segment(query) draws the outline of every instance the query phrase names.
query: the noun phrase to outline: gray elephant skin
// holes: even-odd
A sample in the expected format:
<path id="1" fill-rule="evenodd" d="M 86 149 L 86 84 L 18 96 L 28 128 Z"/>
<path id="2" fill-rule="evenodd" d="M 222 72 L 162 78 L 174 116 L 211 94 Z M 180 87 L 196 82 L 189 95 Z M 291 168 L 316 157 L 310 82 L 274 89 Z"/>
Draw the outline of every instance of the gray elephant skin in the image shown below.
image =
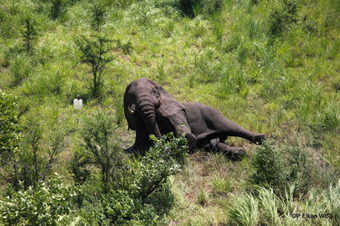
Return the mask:
<path id="1" fill-rule="evenodd" d="M 265 139 L 265 135 L 252 132 L 245 129 L 224 117 L 218 110 L 200 103 L 193 102 L 187 103 L 182 103 L 178 101 L 158 83 L 146 78 L 141 78 L 131 82 L 127 87 L 124 96 L 124 111 L 128 124 L 129 129 L 136 130 L 136 136 L 134 145 L 127 149 L 126 152 L 145 155 L 145 151 L 149 149 L 152 143 L 148 137 L 152 134 L 159 138 L 172 131 L 175 135 L 184 133 L 188 141 L 189 151 L 198 148 L 203 148 L 208 151 L 217 151 L 222 152 L 233 159 L 239 159 L 246 153 L 242 147 L 233 147 L 226 144 L 224 142 L 228 136 L 234 136 L 244 138 L 254 143 L 259 144 Z"/>

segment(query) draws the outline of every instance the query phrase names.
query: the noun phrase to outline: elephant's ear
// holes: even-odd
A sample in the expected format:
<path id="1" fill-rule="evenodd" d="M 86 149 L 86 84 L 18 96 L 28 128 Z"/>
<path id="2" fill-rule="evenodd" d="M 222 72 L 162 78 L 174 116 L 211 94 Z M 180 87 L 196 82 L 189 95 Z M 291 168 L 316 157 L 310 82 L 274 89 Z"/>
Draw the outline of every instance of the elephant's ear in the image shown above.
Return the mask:
<path id="1" fill-rule="evenodd" d="M 161 103 L 158 109 L 157 110 L 157 116 L 158 120 L 162 121 L 163 120 L 183 109 L 185 109 L 185 107 L 182 103 L 178 101 L 168 92 L 162 87 L 160 86 L 156 86 L 154 89 L 155 96 L 160 99 Z"/>

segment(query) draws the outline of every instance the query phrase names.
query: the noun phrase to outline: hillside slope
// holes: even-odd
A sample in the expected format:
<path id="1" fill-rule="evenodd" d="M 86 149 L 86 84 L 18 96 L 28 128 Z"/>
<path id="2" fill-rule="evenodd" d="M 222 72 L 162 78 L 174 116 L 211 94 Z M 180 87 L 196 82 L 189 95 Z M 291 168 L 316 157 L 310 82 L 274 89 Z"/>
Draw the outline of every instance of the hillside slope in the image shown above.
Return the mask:
<path id="1" fill-rule="evenodd" d="M 84 144 L 80 142 L 86 135 L 83 128 L 89 125 L 90 118 L 98 117 L 98 111 L 110 117 L 115 129 L 112 136 L 119 141 L 120 147 L 126 147 L 134 143 L 134 132 L 127 130 L 123 109 L 123 94 L 127 85 L 134 79 L 146 77 L 156 81 L 182 102 L 196 101 L 209 105 L 221 111 L 223 115 L 247 129 L 267 134 L 270 139 L 263 147 L 257 147 L 241 139 L 228 138 L 226 142 L 238 146 L 245 146 L 248 154 L 243 161 L 233 163 L 219 153 L 205 153 L 200 151 L 188 156 L 181 172 L 169 177 L 162 189 L 169 192 L 159 198 L 162 211 L 156 211 L 152 223 L 175 225 L 227 225 L 231 224 L 252 225 L 268 224 L 285 225 L 326 225 L 339 223 L 340 211 L 340 186 L 337 180 L 340 170 L 340 1 L 312 0 L 200 0 L 145 0 L 138 1 L 104 0 L 100 1 L 54 0 L 49 1 L 29 0 L 3 0 L 0 9 L 0 91 L 17 97 L 19 120 L 22 136 L 19 148 L 22 154 L 10 164 L 2 164 L 0 182 L 2 197 L 7 196 L 5 186 L 15 179 L 13 165 L 18 164 L 23 173 L 26 168 L 43 175 L 43 181 L 53 177 L 54 171 L 62 175 L 64 184 L 74 184 L 75 171 L 71 171 L 77 153 L 85 152 Z M 98 196 L 87 197 L 84 202 L 73 210 L 69 217 L 70 222 L 85 222 L 95 224 L 109 222 L 117 223 L 104 211 Z M 90 42 L 95 43 L 100 37 L 110 50 L 105 54 L 106 63 L 96 92 L 94 92 L 93 72 L 82 56 L 81 45 Z M 86 193 L 96 191 L 100 185 L 100 166 L 90 164 L 78 168 L 91 174 L 81 189 Z M 78 93 L 85 103 L 81 111 L 73 110 L 72 104 Z M 134 214 L 125 224 L 146 224 L 145 218 L 136 219 Z M 25 191 L 31 182 L 39 179 L 32 174 L 25 185 Z M 298 213 L 307 213 L 318 217 L 301 217 Z M 37 152 L 42 161 L 33 165 Z M 32 166 L 24 165 L 25 158 L 33 161 Z M 9 157 L 2 152 L 2 162 Z M 85 214 L 90 208 L 95 209 L 90 215 Z M 320 217 L 319 214 L 328 214 L 333 217 Z M 155 200 L 150 199 L 148 205 L 155 204 Z"/>

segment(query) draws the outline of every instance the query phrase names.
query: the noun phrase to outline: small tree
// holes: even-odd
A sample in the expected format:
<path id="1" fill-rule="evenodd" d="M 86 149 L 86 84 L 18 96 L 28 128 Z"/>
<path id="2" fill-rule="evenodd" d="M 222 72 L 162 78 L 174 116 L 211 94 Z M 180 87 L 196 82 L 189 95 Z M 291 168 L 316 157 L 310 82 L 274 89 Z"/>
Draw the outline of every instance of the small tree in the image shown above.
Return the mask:
<path id="1" fill-rule="evenodd" d="M 23 29 L 21 32 L 22 37 L 26 47 L 26 51 L 29 52 L 31 51 L 32 47 L 32 43 L 37 37 L 38 33 L 38 29 L 37 29 L 35 20 L 28 16 L 26 16 L 23 20 Z"/>
<path id="2" fill-rule="evenodd" d="M 60 128 L 56 127 L 52 127 L 51 132 L 45 140 L 43 135 L 44 131 L 40 124 L 41 122 L 32 121 L 28 121 L 26 126 L 24 128 L 24 138 L 21 144 L 21 149 L 18 155 L 18 166 L 20 169 L 18 174 L 20 179 L 18 180 L 23 181 L 25 190 L 30 186 L 35 187 L 38 182 L 44 181 L 46 177 L 51 170 L 59 155 L 64 149 L 64 139 L 67 132 Z"/>
<path id="3" fill-rule="evenodd" d="M 101 178 L 104 191 L 106 191 L 109 187 L 109 183 L 117 179 L 113 177 L 118 173 L 121 163 L 122 165 L 122 150 L 119 144 L 117 136 L 115 131 L 118 127 L 114 124 L 114 119 L 107 114 L 107 112 L 98 111 L 92 116 L 85 119 L 84 126 L 82 130 L 83 142 L 86 152 L 83 160 L 85 164 L 91 163 L 96 166 L 100 168 L 101 172 Z M 73 170 L 74 176 L 77 176 L 74 168 Z M 81 166 L 80 161 L 78 161 L 77 165 Z M 113 170 L 115 173 L 114 175 Z"/>
<path id="4" fill-rule="evenodd" d="M 112 56 L 107 56 L 107 53 L 113 49 L 112 44 L 113 41 L 109 39 L 105 36 L 97 35 L 92 35 L 90 39 L 82 36 L 77 40 L 75 42 L 81 52 L 81 62 L 87 64 L 91 67 L 93 76 L 93 89 L 92 93 L 94 97 L 98 97 L 100 88 L 102 73 L 103 75 L 104 68 L 108 63 L 114 59 Z"/>
<path id="5" fill-rule="evenodd" d="M 44 181 L 56 160 L 57 157 L 63 149 L 65 131 L 55 128 L 52 130 L 53 135 L 48 136 L 48 141 L 44 143 L 47 152 L 43 152 L 42 147 L 43 130 L 39 124 L 39 122 L 31 121 L 25 126 L 19 123 L 18 118 L 24 112 L 19 112 L 18 106 L 16 103 L 16 98 L 0 92 L 0 182 L 4 181 L 9 184 L 11 184 L 15 192 L 19 189 L 19 181 L 23 182 L 24 190 L 31 186 L 35 187 L 38 182 Z"/>
<path id="6" fill-rule="evenodd" d="M 52 3 L 50 10 L 50 15 L 53 20 L 55 20 L 59 17 L 65 14 L 66 8 L 65 6 L 66 2 L 65 0 L 51 0 L 51 5 Z"/>
<path id="7" fill-rule="evenodd" d="M 105 20 L 104 21 L 105 12 L 104 7 L 100 5 L 94 5 L 92 9 L 92 19 L 91 24 L 95 31 L 99 31 L 100 27 L 104 24 Z"/>
<path id="8" fill-rule="evenodd" d="M 7 182 L 11 182 L 15 190 L 18 186 L 18 168 L 16 164 L 17 162 L 17 154 L 20 141 L 22 137 L 20 127 L 18 121 L 18 114 L 17 112 L 18 108 L 15 97 L 0 92 L 0 179 L 3 179 Z M 10 179 L 8 176 L 8 168 L 14 169 L 12 170 Z"/>

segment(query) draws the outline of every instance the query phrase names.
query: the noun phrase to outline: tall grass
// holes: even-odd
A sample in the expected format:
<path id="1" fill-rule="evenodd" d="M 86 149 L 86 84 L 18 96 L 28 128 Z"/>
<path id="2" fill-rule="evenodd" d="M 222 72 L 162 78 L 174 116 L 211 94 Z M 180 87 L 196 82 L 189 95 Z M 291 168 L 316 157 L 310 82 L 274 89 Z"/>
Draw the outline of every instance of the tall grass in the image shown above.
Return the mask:
<path id="1" fill-rule="evenodd" d="M 236 208 L 232 208 L 229 212 L 229 216 L 232 220 L 234 222 L 237 224 L 250 226 L 251 225 L 257 225 L 259 222 L 258 201 L 251 195 L 247 195 L 247 194 L 242 197 L 239 197 L 235 199 L 234 204 Z"/>
<path id="2" fill-rule="evenodd" d="M 330 225 L 338 224 L 339 219 L 338 212 L 338 191 L 339 185 L 335 186 L 331 185 L 328 190 L 320 192 L 316 190 L 311 190 L 308 195 L 308 199 L 304 201 L 300 199 L 297 200 L 293 198 L 294 187 L 291 187 L 286 191 L 285 196 L 281 197 L 276 196 L 271 189 L 259 188 L 258 187 L 256 195 L 247 194 L 237 197 L 228 213 L 231 221 L 240 225 L 254 225 L 258 224 L 273 225 Z"/>

